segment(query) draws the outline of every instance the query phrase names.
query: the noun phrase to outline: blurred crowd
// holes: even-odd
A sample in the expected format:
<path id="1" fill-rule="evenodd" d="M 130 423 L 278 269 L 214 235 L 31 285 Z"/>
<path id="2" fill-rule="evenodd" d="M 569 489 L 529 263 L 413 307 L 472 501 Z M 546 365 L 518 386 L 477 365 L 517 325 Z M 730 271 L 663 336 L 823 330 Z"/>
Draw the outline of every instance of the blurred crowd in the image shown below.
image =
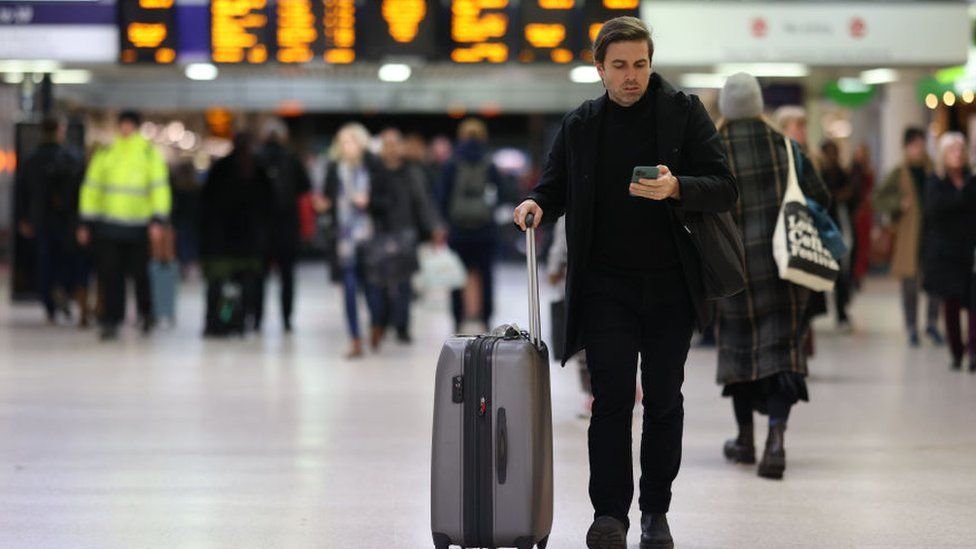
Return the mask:
<path id="1" fill-rule="evenodd" d="M 421 268 L 418 250 L 428 248 L 463 264 L 463 279 L 451 282 L 450 310 L 456 331 L 483 331 L 492 325 L 499 238 L 496 208 L 519 198 L 495 165 L 486 124 L 474 118 L 461 121 L 454 142 L 443 135 L 430 140 L 389 127 L 374 135 L 358 122 L 342 126 L 318 160 L 305 161 L 292 149 L 286 124 L 271 118 L 255 131 L 240 131 L 233 137 L 233 150 L 201 175 L 189 162 L 167 166 L 157 148 L 140 134 L 141 114 L 128 111 L 119 115 L 116 138 L 88 159 L 65 143 L 65 123 L 54 117 L 42 122 L 44 141 L 24 162 L 20 171 L 20 233 L 36 246 L 36 286 L 49 322 L 77 314 L 81 327 L 98 322 L 102 339 L 115 339 L 124 320 L 126 279 L 134 281 L 138 327 L 148 335 L 159 322 L 175 322 L 176 290 L 189 265 L 199 264 L 207 282 L 205 335 L 216 337 L 261 330 L 268 277 L 280 277 L 280 308 L 284 329 L 291 332 L 296 291 L 295 270 L 303 246 L 311 241 L 326 252 L 331 280 L 343 289 L 349 358 L 361 357 L 367 348 L 378 349 L 389 333 L 402 343 L 411 342 L 410 311 L 416 293 L 410 281 Z M 973 358 L 976 324 L 972 317 L 974 186 L 965 136 L 951 132 L 936 139 L 917 127 L 904 129 L 904 154 L 897 168 L 878 178 L 867 145 L 858 145 L 845 163 L 838 144 L 828 139 L 817 146 L 808 143 L 806 114 L 800 106 L 778 108 L 765 122 L 796 142 L 829 193 L 829 210 L 850 252 L 844 259 L 829 309 L 825 294 L 812 293 L 803 313 L 807 321 L 833 310 L 838 328 L 847 334 L 855 330 L 847 310 L 869 274 L 887 271 L 900 282 L 907 342 L 918 347 L 924 337 L 938 346 L 948 339 L 954 368 Z M 549 263 L 552 283 L 560 282 L 559 233 Z M 812 329 L 806 331 L 802 345 L 806 356 L 816 351 Z M 919 301 L 925 295 L 924 328 L 919 328 Z M 364 300 L 369 318 L 361 327 L 359 300 Z M 968 309 L 968 342 L 959 316 Z M 714 329 L 705 332 L 702 344 L 714 345 Z"/>

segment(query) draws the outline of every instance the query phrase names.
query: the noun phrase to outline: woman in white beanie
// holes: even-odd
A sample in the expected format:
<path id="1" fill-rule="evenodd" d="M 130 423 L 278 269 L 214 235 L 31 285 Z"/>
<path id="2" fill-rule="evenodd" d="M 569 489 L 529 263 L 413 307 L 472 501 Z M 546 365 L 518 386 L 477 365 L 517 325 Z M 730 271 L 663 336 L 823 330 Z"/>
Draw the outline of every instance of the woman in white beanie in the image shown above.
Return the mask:
<path id="1" fill-rule="evenodd" d="M 810 324 L 804 318 L 810 291 L 780 279 L 772 253 L 772 239 L 788 176 L 788 152 L 785 138 L 763 116 L 763 98 L 756 78 L 743 72 L 730 76 L 720 94 L 719 104 L 723 119 L 719 123 L 719 134 L 726 149 L 730 166 L 739 186 L 739 199 L 733 214 L 741 230 L 746 254 L 746 291 L 717 303 L 718 382 L 724 386 L 723 395 L 731 397 L 739 432 L 737 438 L 727 441 L 723 449 L 726 458 L 736 463 L 754 464 L 756 460 L 753 427 L 753 411 L 769 415 L 769 430 L 765 450 L 758 471 L 761 477 L 781 479 L 785 468 L 784 434 L 791 407 L 799 400 L 808 400 L 805 380 L 807 367 L 803 343 Z M 800 155 L 795 161 L 803 166 L 800 184 L 805 195 L 825 205 L 830 202 L 828 191 L 808 159 Z"/>

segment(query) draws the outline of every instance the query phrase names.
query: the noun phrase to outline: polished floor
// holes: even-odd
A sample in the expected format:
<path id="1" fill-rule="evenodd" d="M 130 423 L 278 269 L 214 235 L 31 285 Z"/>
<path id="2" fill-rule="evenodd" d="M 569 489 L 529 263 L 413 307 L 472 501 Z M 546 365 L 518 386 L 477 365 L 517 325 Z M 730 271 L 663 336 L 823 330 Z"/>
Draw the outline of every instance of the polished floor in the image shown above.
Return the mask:
<path id="1" fill-rule="evenodd" d="M 44 325 L 39 308 L 0 305 L 0 549 L 429 548 L 429 459 L 434 365 L 440 342 L 450 328 L 443 300 L 418 304 L 414 313 L 414 346 L 406 347 L 389 341 L 380 353 L 354 363 L 341 359 L 346 344 L 339 290 L 325 282 L 324 267 L 311 265 L 301 272 L 295 334 L 283 336 L 272 299 L 265 333 L 242 340 L 205 342 L 201 337 L 202 287 L 193 283 L 181 289 L 178 325 L 146 339 L 129 330 L 116 344 L 97 343 L 94 333 Z M 976 547 L 976 374 L 949 372 L 946 348 L 907 348 L 894 284 L 873 281 L 852 308 L 857 331 L 849 337 L 835 332 L 829 320 L 822 324 L 810 382 L 812 402 L 796 408 L 787 435 L 788 469 L 782 483 L 758 478 L 753 467 L 729 465 L 721 458 L 720 445 L 734 430 L 731 407 L 714 382 L 715 352 L 693 349 L 687 366 L 684 458 L 669 519 L 679 548 L 890 548 Z M 553 368 L 556 502 L 551 548 L 580 548 L 591 517 L 586 491 L 586 421 L 578 417 L 583 405 L 576 370 Z M 513 267 L 502 270 L 498 318 L 525 323 L 524 270 Z M 630 546 L 637 548 L 638 532 L 630 531 Z"/>

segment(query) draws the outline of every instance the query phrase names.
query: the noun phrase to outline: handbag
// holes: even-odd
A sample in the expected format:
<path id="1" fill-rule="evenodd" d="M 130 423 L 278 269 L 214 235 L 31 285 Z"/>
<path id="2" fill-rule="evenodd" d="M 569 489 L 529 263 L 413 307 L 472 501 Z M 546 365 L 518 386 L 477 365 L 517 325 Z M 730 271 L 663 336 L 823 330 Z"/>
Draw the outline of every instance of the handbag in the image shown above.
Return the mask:
<path id="1" fill-rule="evenodd" d="M 835 260 L 841 261 L 847 256 L 849 249 L 842 232 L 836 224 L 826 208 L 811 198 L 807 197 L 806 202 L 824 246 L 830 251 Z M 802 155 L 798 143 L 787 138 L 793 154 L 794 162 L 796 166 L 797 181 L 803 181 L 803 168 Z"/>
<path id="2" fill-rule="evenodd" d="M 734 296 L 745 289 L 745 255 L 740 230 L 730 212 L 686 212 L 684 226 L 700 256 L 704 291 L 706 300 L 716 300 Z"/>
<path id="3" fill-rule="evenodd" d="M 840 271 L 840 265 L 829 249 L 825 246 L 812 211 L 799 185 L 792 144 L 787 137 L 788 166 L 787 185 L 773 236 L 773 254 L 780 278 L 815 291 L 831 291 Z"/>

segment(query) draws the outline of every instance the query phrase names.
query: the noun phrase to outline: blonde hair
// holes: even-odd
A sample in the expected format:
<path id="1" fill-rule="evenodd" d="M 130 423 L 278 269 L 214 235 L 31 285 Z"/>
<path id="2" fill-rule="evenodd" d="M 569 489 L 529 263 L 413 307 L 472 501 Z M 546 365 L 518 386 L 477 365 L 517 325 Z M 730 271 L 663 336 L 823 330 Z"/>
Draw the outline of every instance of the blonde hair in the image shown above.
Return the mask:
<path id="1" fill-rule="evenodd" d="M 966 146 L 966 138 L 961 132 L 948 132 L 939 137 L 938 144 L 935 170 L 938 176 L 943 178 L 947 176 L 945 158 L 950 148 L 955 145 L 962 145 L 964 157 L 964 168 L 967 161 L 968 152 Z"/>
<path id="2" fill-rule="evenodd" d="M 338 162 L 341 160 L 341 149 L 340 142 L 343 136 L 347 134 L 354 139 L 357 144 L 361 147 L 363 154 L 367 150 L 371 137 L 367 129 L 361 124 L 356 122 L 352 122 L 344 125 L 339 129 L 328 150 L 328 156 L 331 161 Z"/>
<path id="3" fill-rule="evenodd" d="M 488 132 L 486 124 L 482 120 L 475 118 L 467 118 L 460 123 L 458 130 L 458 137 L 460 141 L 471 140 L 475 140 L 485 142 L 488 140 Z"/>
<path id="4" fill-rule="evenodd" d="M 795 105 L 786 105 L 777 109 L 774 114 L 775 125 L 782 132 L 786 131 L 786 127 L 791 123 L 800 120 L 807 121 L 807 116 L 806 111 L 803 107 Z"/>

